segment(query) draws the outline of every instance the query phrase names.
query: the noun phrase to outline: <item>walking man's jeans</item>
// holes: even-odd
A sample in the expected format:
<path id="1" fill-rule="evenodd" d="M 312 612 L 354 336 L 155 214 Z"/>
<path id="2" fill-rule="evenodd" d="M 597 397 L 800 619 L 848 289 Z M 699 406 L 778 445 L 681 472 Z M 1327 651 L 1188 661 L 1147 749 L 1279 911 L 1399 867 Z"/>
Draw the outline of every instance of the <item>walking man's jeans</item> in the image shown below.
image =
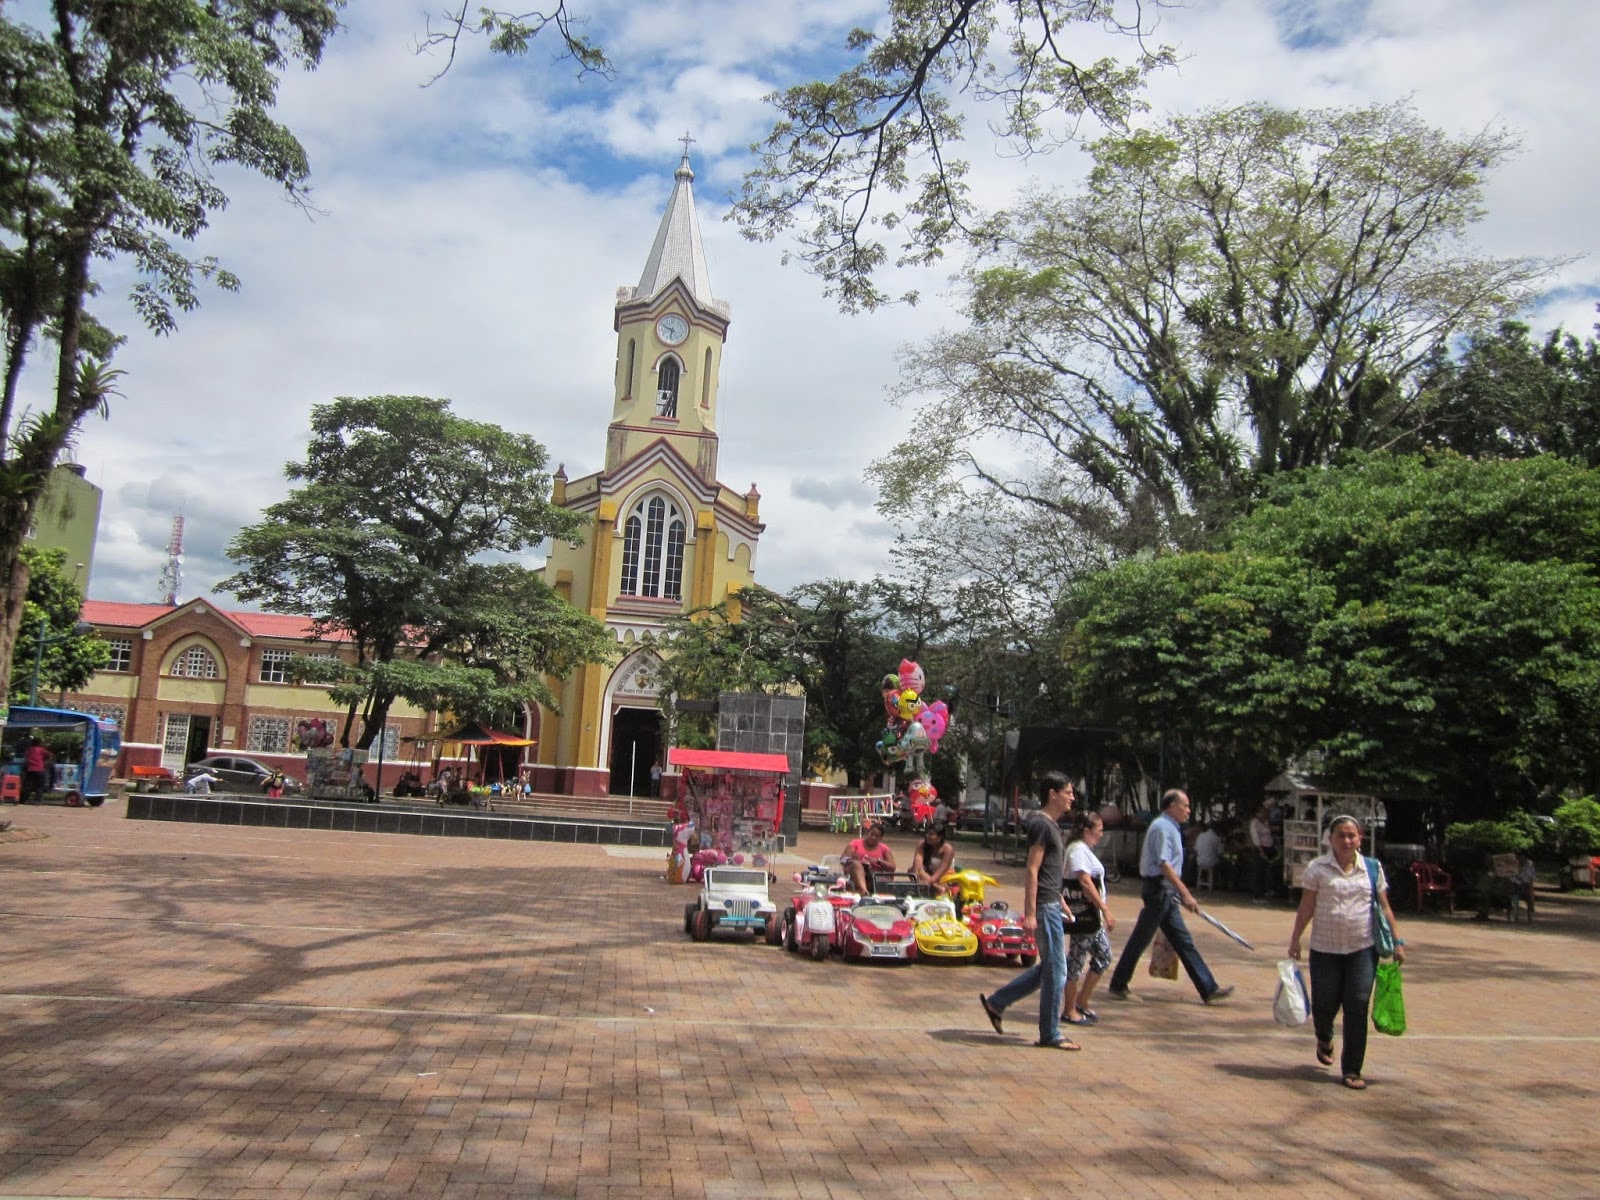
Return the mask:
<path id="1" fill-rule="evenodd" d="M 1158 929 L 1164 933 L 1201 998 L 1207 1000 L 1217 989 L 1218 985 L 1198 951 L 1184 921 L 1181 903 L 1177 892 L 1163 876 L 1142 878 L 1143 907 L 1132 932 L 1129 936 L 1109 984 L 1113 992 L 1127 989 L 1140 958 L 1153 940 Z"/>
<path id="2" fill-rule="evenodd" d="M 1311 1004 L 1315 1036 L 1323 1043 L 1332 1043 L 1334 1017 L 1343 1008 L 1343 1036 L 1341 1050 L 1341 1073 L 1347 1075 L 1361 1075 L 1368 1036 L 1368 1013 L 1374 984 L 1377 955 L 1375 948 L 1371 947 L 1348 954 L 1336 954 L 1311 950 L 1309 954 L 1311 977 Z"/>
<path id="3" fill-rule="evenodd" d="M 1040 992 L 1039 1040 L 1042 1045 L 1060 1040 L 1060 1016 L 1066 973 L 1066 944 L 1063 913 L 1059 903 L 1045 904 L 1038 914 L 1035 935 L 1038 957 L 1034 965 L 1026 969 L 989 996 L 989 1005 L 1002 1011 L 1035 991 Z"/>

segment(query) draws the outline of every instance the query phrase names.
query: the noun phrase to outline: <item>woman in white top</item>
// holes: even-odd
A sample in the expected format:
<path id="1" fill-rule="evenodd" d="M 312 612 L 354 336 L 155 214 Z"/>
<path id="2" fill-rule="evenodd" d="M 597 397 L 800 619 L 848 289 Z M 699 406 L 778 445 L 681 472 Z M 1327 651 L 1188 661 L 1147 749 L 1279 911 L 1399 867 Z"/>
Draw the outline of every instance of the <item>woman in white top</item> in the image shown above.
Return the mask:
<path id="1" fill-rule="evenodd" d="M 1318 1063 L 1333 1064 L 1333 1020 L 1343 1008 L 1343 1040 L 1341 1070 L 1345 1086 L 1357 1090 L 1367 1087 L 1362 1075 L 1367 1037 L 1367 1021 L 1377 961 L 1374 922 L 1374 887 L 1361 852 L 1362 829 L 1353 816 L 1337 816 L 1328 826 L 1329 853 L 1312 860 L 1304 870 L 1302 895 L 1288 948 L 1290 958 L 1300 958 L 1302 932 L 1310 925 L 1311 1002 Z M 1376 900 L 1393 928 L 1394 920 L 1383 869 L 1377 865 Z M 1403 943 L 1396 937 L 1395 961 L 1404 962 Z"/>
<path id="2" fill-rule="evenodd" d="M 1077 813 L 1067 851 L 1065 877 L 1076 882 L 1101 914 L 1100 928 L 1092 933 L 1071 936 L 1068 952 L 1068 978 L 1064 989 L 1062 1021 L 1075 1025 L 1093 1025 L 1099 1017 L 1090 1006 L 1092 993 L 1111 962 L 1111 947 L 1108 934 L 1116 925 L 1107 905 L 1104 868 L 1094 851 L 1103 835 L 1103 823 L 1099 814 L 1091 809 Z M 1084 974 L 1085 960 L 1090 970 Z"/>

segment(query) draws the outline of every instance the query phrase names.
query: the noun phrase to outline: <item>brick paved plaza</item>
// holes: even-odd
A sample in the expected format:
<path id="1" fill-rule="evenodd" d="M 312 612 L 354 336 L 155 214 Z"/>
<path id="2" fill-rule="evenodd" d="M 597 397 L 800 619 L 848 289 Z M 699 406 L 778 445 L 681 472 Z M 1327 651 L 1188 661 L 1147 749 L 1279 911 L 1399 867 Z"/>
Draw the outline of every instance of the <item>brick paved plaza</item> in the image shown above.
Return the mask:
<path id="1" fill-rule="evenodd" d="M 1349 1093 L 1313 1062 L 1311 1035 L 1273 1026 L 1268 1003 L 1291 912 L 1218 899 L 1211 909 L 1261 947 L 1254 956 L 1206 930 L 1195 934 L 1220 980 L 1239 985 L 1235 1003 L 1207 1010 L 1187 985 L 1137 979 L 1145 1005 L 1105 1003 L 1080 1055 L 1034 1049 L 1029 1014 L 1013 1009 L 1010 1037 L 994 1037 L 975 1000 L 1009 976 L 1005 968 L 815 964 L 759 944 L 693 944 L 680 931 L 689 889 L 664 885 L 662 854 L 579 846 L 133 822 L 115 804 L 99 810 L 6 807 L 4 816 L 41 838 L 0 842 L 0 1197 L 163 1197 L 277 1200 L 288 1197 L 1065 1197 L 1356 1196 L 1573 1197 L 1600 1195 L 1600 960 L 1597 903 L 1551 898 L 1534 927 L 1402 915 L 1412 1033 L 1371 1041 L 1366 1093 Z M 842 839 L 807 834 L 802 853 L 831 853 Z M 1137 901 L 1124 881 L 1114 909 L 1131 924 Z M 1004 895 L 1017 900 L 1016 871 L 1000 871 Z"/>

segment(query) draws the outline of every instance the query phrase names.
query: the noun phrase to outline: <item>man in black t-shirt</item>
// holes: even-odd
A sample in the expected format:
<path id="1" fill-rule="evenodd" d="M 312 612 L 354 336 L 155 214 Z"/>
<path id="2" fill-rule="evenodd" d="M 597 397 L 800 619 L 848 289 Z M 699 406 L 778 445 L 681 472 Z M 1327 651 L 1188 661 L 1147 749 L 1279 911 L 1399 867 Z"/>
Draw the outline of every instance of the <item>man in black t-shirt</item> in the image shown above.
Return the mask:
<path id="1" fill-rule="evenodd" d="M 1066 943 L 1061 898 L 1064 846 L 1059 820 L 1073 806 L 1074 787 L 1061 773 L 1051 772 L 1041 780 L 1041 808 L 1028 819 L 1024 914 L 1021 923 L 1034 935 L 1038 952 L 1037 962 L 991 995 L 980 995 L 980 1003 L 997 1034 L 1003 1032 L 1002 1016 L 1006 1008 L 1036 991 L 1040 993 L 1039 1046 L 1075 1051 L 1082 1048 L 1060 1032 L 1060 1010 L 1066 975 Z"/>

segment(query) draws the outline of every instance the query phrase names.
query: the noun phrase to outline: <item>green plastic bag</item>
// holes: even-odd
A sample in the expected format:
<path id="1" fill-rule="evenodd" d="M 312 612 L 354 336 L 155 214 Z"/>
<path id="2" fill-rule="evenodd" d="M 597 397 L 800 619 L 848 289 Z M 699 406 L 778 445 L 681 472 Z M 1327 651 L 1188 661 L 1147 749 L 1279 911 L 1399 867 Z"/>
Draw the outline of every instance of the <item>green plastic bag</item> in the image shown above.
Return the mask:
<path id="1" fill-rule="evenodd" d="M 1393 1036 L 1401 1036 L 1406 1030 L 1406 1016 L 1402 990 L 1401 967 L 1396 961 L 1382 961 L 1377 964 L 1376 969 L 1372 1016 L 1374 1025 L 1379 1032 Z"/>

